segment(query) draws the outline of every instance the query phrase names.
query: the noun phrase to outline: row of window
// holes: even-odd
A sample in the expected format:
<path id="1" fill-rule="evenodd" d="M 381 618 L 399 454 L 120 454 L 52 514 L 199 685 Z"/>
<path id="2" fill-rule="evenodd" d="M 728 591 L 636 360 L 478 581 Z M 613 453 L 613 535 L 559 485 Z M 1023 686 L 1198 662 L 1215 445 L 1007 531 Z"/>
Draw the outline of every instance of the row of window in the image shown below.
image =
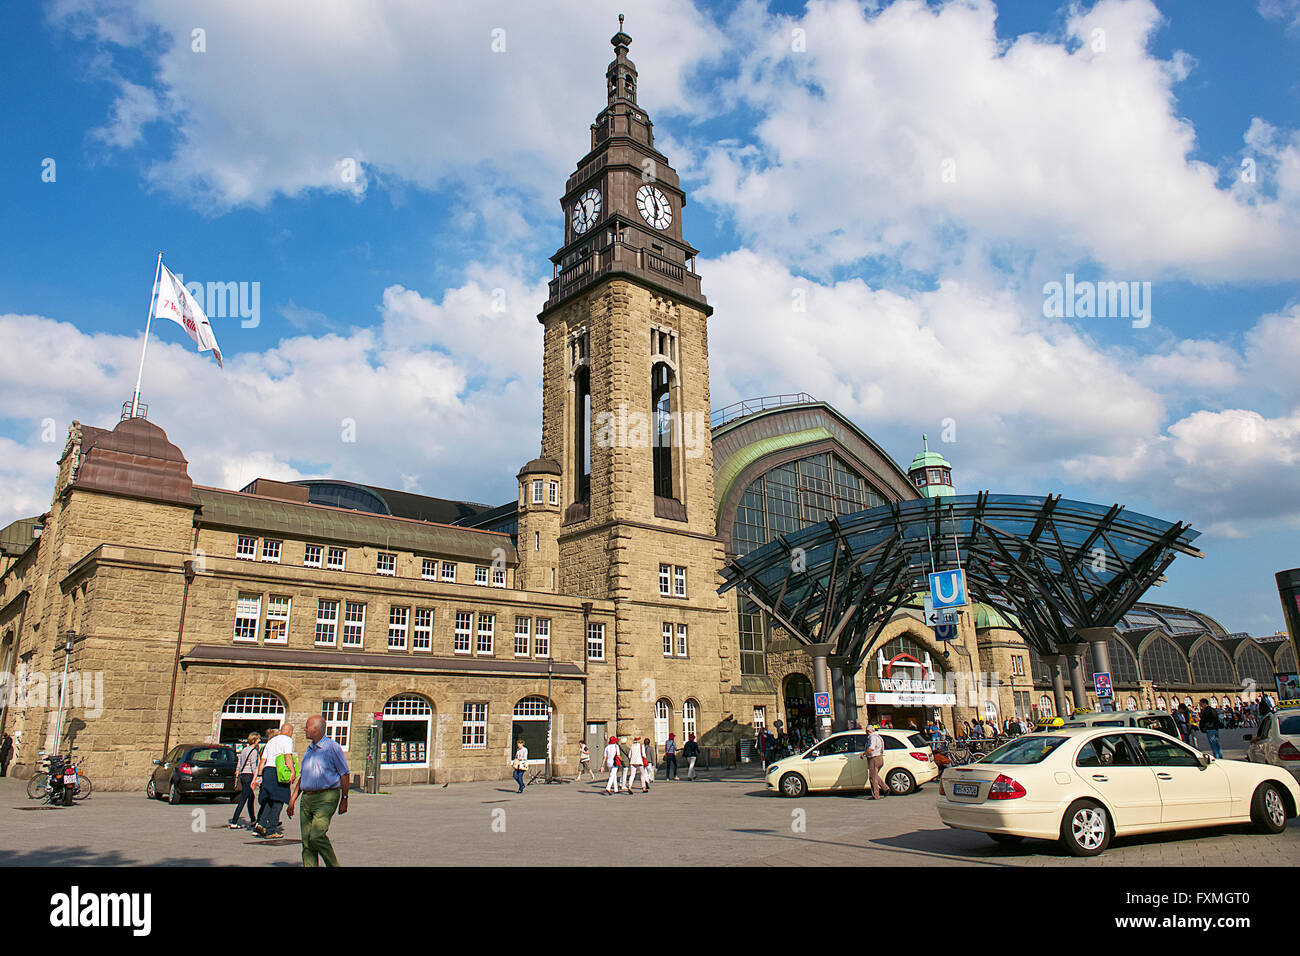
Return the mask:
<path id="1" fill-rule="evenodd" d="M 338 571 L 346 570 L 347 549 L 339 547 L 304 544 L 303 566 Z M 421 577 L 425 580 L 435 580 L 447 583 L 457 583 L 457 562 L 427 558 L 421 558 Z M 476 585 L 506 587 L 507 581 L 506 568 L 497 566 L 475 565 L 473 581 Z M 238 536 L 235 557 L 244 560 L 258 560 L 258 538 L 253 536 Z M 261 561 L 280 564 L 284 542 L 275 539 L 261 539 Z M 387 576 L 396 576 L 397 553 L 380 551 L 376 557 L 375 573 Z"/>
<path id="2" fill-rule="evenodd" d="M 533 479 L 531 483 L 531 495 L 532 503 L 539 504 L 544 502 L 544 491 L 548 496 L 549 505 L 559 505 L 559 483 L 553 480 L 545 482 L 541 479 Z"/>
<path id="3" fill-rule="evenodd" d="M 687 584 L 686 580 L 687 570 L 685 566 L 675 566 L 662 562 L 659 566 L 659 596 L 682 598 L 687 598 Z"/>

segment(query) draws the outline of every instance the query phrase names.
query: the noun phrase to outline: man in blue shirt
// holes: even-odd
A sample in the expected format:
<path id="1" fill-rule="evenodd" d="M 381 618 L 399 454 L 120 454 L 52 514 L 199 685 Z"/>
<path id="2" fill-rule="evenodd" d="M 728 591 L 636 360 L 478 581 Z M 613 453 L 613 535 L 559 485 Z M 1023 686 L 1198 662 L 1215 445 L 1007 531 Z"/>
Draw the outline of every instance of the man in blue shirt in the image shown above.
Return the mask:
<path id="1" fill-rule="evenodd" d="M 325 734 L 326 725 L 323 717 L 315 714 L 306 721 L 306 734 L 310 742 L 301 761 L 301 770 L 294 783 L 287 809 L 289 817 L 293 817 L 295 805 L 301 795 L 302 813 L 300 821 L 303 866 L 307 867 L 340 865 L 328 835 L 329 826 L 335 812 L 346 813 L 348 805 L 349 773 L 346 757 L 341 747 Z"/>

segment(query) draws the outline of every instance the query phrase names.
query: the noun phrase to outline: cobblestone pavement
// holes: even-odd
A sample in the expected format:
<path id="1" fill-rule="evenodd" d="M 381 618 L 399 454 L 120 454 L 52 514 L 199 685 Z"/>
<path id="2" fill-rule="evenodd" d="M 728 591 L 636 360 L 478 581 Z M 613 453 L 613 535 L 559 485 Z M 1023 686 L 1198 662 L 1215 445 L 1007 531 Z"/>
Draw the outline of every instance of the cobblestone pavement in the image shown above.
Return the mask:
<path id="1" fill-rule="evenodd" d="M 1196 867 L 1300 864 L 1300 822 L 1293 820 L 1283 834 L 1265 837 L 1240 826 L 1119 840 L 1097 862 L 1074 859 L 1050 844 L 1030 842 L 1011 849 L 994 844 L 983 834 L 948 830 L 938 820 L 934 785 L 916 794 L 873 802 L 861 796 L 815 795 L 792 801 L 764 791 L 757 767 L 727 773 L 715 772 L 698 782 L 657 782 L 649 794 L 607 796 L 592 782 L 532 786 L 518 795 L 511 783 L 476 783 L 396 788 L 386 795 L 354 795 L 350 813 L 335 819 L 330 832 L 342 862 L 353 865 L 728 865 L 829 866 L 835 865 L 992 866 L 1155 865 Z M 23 781 L 0 778 L 0 865 L 299 865 L 298 843 L 269 844 L 225 827 L 232 808 L 227 803 L 170 806 L 137 793 L 98 793 L 70 808 L 41 808 L 26 799 Z M 286 830 L 296 837 L 296 820 Z"/>

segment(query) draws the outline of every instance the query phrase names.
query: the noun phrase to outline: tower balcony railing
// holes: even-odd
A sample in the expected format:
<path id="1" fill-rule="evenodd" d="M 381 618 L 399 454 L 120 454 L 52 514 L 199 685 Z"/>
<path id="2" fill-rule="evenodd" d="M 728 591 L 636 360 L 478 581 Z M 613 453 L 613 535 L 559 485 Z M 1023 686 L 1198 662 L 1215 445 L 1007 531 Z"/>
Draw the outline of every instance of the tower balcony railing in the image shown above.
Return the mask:
<path id="1" fill-rule="evenodd" d="M 660 283 L 665 279 L 682 286 L 684 293 L 700 296 L 700 277 L 686 266 L 671 261 L 647 249 L 637 247 L 616 239 L 601 247 L 594 249 L 582 258 L 570 264 L 551 280 L 548 286 L 548 306 L 568 296 L 578 289 L 595 281 L 603 275 L 616 271 L 642 275 L 649 281 Z"/>
<path id="2" fill-rule="evenodd" d="M 710 419 L 712 429 L 732 421 L 758 412 L 791 405 L 816 403 L 817 399 L 805 392 L 786 393 L 746 399 L 712 411 Z"/>

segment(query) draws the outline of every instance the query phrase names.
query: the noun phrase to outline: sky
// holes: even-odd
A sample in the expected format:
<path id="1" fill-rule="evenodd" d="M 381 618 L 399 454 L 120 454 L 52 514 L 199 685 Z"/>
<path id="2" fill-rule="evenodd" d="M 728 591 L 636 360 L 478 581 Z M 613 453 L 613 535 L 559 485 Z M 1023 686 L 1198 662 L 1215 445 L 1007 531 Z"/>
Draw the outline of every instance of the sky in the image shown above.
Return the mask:
<path id="1" fill-rule="evenodd" d="M 1300 560 L 1300 0 L 1108 0 L 1063 4 L 982 0 L 865 2 L 452 2 L 306 0 L 10 0 L 3 25 L 0 172 L 0 523 L 46 511 L 69 422 L 111 427 L 133 392 L 157 255 L 187 282 L 235 283 L 245 308 L 212 315 L 224 369 L 167 321 L 153 325 L 142 387 L 150 416 L 186 454 L 195 482 L 238 488 L 254 478 L 333 477 L 495 505 L 514 496 L 514 472 L 540 448 L 541 306 L 563 230 L 560 196 L 605 102 L 604 71 L 621 11 L 657 140 L 689 192 L 683 221 L 710 304 L 711 403 L 803 390 L 841 410 L 906 467 L 925 432 L 953 465 L 958 492 L 1056 493 L 1192 524 L 1205 558 L 1178 558 L 1150 600 L 1206 610 L 1232 631 L 1268 634 L 1284 626 L 1273 575 Z M 1052 284 L 1136 289 L 1128 313 L 1102 317 L 1051 307 Z"/>

